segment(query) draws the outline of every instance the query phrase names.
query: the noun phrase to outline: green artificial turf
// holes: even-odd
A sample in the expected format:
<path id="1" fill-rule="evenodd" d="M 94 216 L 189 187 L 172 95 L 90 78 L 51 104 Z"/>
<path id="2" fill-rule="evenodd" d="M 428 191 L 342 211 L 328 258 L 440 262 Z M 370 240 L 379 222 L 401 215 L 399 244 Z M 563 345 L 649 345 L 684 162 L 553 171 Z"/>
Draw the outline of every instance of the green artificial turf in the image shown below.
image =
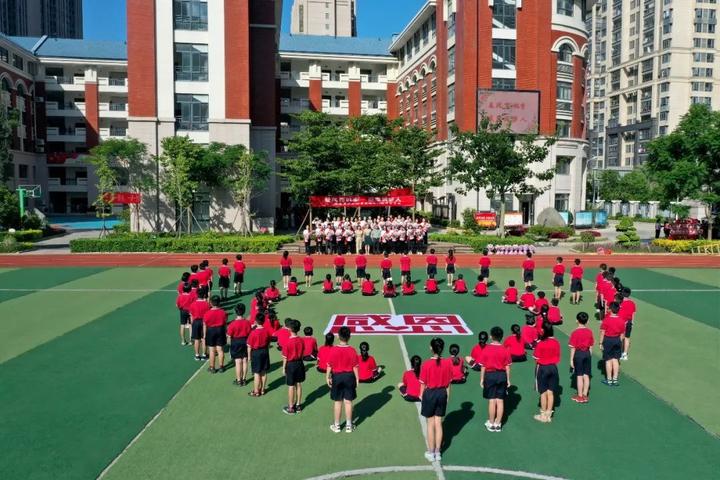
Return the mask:
<path id="1" fill-rule="evenodd" d="M 76 267 L 54 268 L 48 265 L 48 268 L 37 268 L 9 269 L 4 271 L 0 271 L 0 302 L 16 299 L 24 296 L 33 293 L 32 289 L 44 290 L 62 285 L 95 274 L 102 272 L 104 268 L 86 267 Z M 21 291 L 11 291 L 16 288 Z"/>
<path id="2" fill-rule="evenodd" d="M 711 268 L 675 269 L 677 268 L 667 268 L 663 269 L 647 269 L 647 271 L 659 273 L 672 276 L 679 279 L 704 284 L 706 289 L 708 287 L 720 288 L 720 270 Z M 685 282 L 679 282 L 678 284 L 681 288 L 685 287 Z"/>

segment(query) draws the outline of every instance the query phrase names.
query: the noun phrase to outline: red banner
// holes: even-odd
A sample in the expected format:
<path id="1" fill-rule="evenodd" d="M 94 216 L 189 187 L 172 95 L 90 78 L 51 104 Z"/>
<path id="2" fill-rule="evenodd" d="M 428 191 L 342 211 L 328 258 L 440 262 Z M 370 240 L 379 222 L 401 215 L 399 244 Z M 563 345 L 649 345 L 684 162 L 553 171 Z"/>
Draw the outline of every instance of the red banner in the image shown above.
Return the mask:
<path id="1" fill-rule="evenodd" d="M 376 207 L 414 207 L 416 203 L 416 197 L 413 195 L 404 195 L 400 196 L 310 196 L 310 205 L 315 208 L 332 208 L 355 207 L 365 207 L 369 208 Z"/>
<path id="2" fill-rule="evenodd" d="M 497 227 L 496 214 L 493 212 L 475 212 L 475 220 L 478 226 L 484 228 L 488 228 L 493 229 Z"/>
<path id="3" fill-rule="evenodd" d="M 393 197 L 411 195 L 413 195 L 413 191 L 412 188 L 407 187 L 409 188 L 399 188 L 393 189 L 388 192 L 388 196 Z"/>
<path id="4" fill-rule="evenodd" d="M 108 193 L 110 192 L 104 194 L 104 199 L 107 203 L 118 204 L 141 204 L 141 193 L 122 192 Z"/>

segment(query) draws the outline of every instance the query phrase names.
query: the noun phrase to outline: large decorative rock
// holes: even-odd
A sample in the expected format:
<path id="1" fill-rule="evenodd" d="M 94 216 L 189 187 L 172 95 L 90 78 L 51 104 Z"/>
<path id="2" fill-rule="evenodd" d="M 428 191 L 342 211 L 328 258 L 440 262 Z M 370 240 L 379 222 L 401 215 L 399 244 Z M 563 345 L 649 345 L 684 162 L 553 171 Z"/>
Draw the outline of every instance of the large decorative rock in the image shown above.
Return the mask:
<path id="1" fill-rule="evenodd" d="M 551 207 L 548 207 L 541 211 L 537 218 L 536 224 L 547 227 L 562 227 L 566 226 L 566 222 L 558 212 L 558 211 Z"/>

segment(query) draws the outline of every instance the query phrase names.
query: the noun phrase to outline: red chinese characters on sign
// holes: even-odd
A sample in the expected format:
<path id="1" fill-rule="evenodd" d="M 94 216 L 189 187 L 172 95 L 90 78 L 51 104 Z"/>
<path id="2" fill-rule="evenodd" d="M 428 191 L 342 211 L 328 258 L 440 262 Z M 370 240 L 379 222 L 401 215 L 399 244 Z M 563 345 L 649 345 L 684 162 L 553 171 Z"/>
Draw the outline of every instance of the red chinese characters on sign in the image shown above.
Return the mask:
<path id="1" fill-rule="evenodd" d="M 332 317 L 324 333 L 331 332 L 337 334 L 340 328 L 344 326 L 349 327 L 352 334 L 368 335 L 473 335 L 471 331 L 459 315 L 449 314 L 414 314 L 400 315 L 378 314 L 339 314 Z"/>
<path id="2" fill-rule="evenodd" d="M 413 207 L 416 203 L 416 197 L 413 195 L 400 195 L 396 196 L 310 196 L 310 205 L 315 208 L 331 208 L 354 207 L 363 207 L 367 208 L 378 207 Z"/>
<path id="3" fill-rule="evenodd" d="M 122 192 L 118 192 L 112 193 L 108 192 L 103 195 L 104 199 L 107 203 L 116 204 L 141 204 L 141 193 Z"/>

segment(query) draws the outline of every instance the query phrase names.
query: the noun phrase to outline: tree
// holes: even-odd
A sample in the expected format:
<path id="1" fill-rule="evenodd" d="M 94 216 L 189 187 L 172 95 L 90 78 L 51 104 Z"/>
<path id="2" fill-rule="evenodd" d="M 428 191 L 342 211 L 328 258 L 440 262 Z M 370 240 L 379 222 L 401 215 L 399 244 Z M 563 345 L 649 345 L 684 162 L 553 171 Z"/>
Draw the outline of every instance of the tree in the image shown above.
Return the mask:
<path id="1" fill-rule="evenodd" d="M 601 172 L 599 183 L 599 194 L 602 199 L 608 201 L 613 200 L 646 202 L 654 199 L 656 194 L 655 186 L 648 174 L 644 168 L 638 168 L 624 175 L 615 170 L 605 170 Z"/>
<path id="2" fill-rule="evenodd" d="M 11 152 L 14 130 L 18 125 L 18 111 L 5 106 L 0 106 L 0 184 L 4 184 L 14 177 L 13 167 L 13 156 Z"/>
<path id="3" fill-rule="evenodd" d="M 98 197 L 94 203 L 97 208 L 101 209 L 101 215 L 104 221 L 111 206 L 111 197 L 105 194 L 123 189 L 133 193 L 145 194 L 154 187 L 154 178 L 148 166 L 147 150 L 145 144 L 135 139 L 109 139 L 90 150 L 89 162 L 95 166 L 98 179 Z M 135 210 L 136 230 L 139 230 L 139 204 L 135 204 L 131 207 Z"/>
<path id="4" fill-rule="evenodd" d="M 664 206 L 687 199 L 696 200 L 704 205 L 709 222 L 713 224 L 713 207 L 720 203 L 720 112 L 713 111 L 707 105 L 693 105 L 674 131 L 668 135 L 658 137 L 648 144 L 648 158 L 646 163 L 648 170 L 657 184 L 659 197 Z M 711 238 L 712 228 L 708 228 L 708 238 Z"/>
<path id="5" fill-rule="evenodd" d="M 448 173 L 463 186 L 456 190 L 462 194 L 475 190 L 484 189 L 490 198 L 497 196 L 504 200 L 506 194 L 539 194 L 551 187 L 549 181 L 554 177 L 555 169 L 537 170 L 548 155 L 551 147 L 555 142 L 555 137 L 543 138 L 533 134 L 518 134 L 512 131 L 509 124 L 501 119 L 495 122 L 484 116 L 479 123 L 478 132 L 464 132 L 453 126 L 453 138 L 450 144 L 450 153 Z M 505 202 L 501 200 L 498 226 L 500 234 L 504 238 Z"/>
<path id="6" fill-rule="evenodd" d="M 620 199 L 620 192 L 621 176 L 617 170 L 602 170 L 599 176 L 598 194 L 600 199 L 607 201 Z"/>
<path id="7" fill-rule="evenodd" d="M 187 233 L 191 233 L 192 223 L 192 207 L 196 194 L 201 184 L 194 175 L 194 167 L 199 164 L 204 153 L 202 146 L 192 143 L 188 136 L 183 137 L 166 137 L 161 143 L 163 152 L 159 159 L 162 170 L 160 182 L 162 192 L 175 203 L 181 212 L 185 212 Z M 178 225 L 177 232 L 180 236 L 181 230 Z"/>
<path id="8" fill-rule="evenodd" d="M 18 228 L 21 225 L 18 204 L 18 198 L 17 193 L 13 192 L 3 185 L 0 185 L 0 229 Z"/>

